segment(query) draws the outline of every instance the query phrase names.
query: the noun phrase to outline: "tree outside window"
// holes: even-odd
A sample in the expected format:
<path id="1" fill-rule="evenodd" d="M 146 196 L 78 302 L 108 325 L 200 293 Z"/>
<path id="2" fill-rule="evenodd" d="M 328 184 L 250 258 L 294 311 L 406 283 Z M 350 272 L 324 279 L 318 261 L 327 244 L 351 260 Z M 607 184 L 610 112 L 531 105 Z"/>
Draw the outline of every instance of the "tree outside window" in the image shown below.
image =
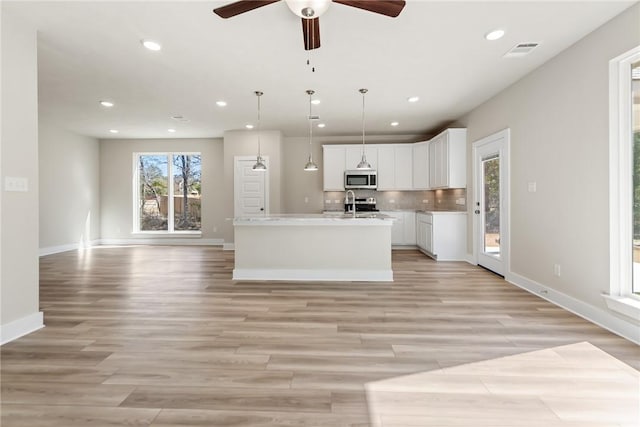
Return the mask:
<path id="1" fill-rule="evenodd" d="M 135 222 L 139 231 L 170 232 L 200 232 L 201 225 L 201 155 L 192 153 L 167 154 L 163 153 L 138 153 L 137 158 L 136 197 L 137 209 L 135 213 Z"/>

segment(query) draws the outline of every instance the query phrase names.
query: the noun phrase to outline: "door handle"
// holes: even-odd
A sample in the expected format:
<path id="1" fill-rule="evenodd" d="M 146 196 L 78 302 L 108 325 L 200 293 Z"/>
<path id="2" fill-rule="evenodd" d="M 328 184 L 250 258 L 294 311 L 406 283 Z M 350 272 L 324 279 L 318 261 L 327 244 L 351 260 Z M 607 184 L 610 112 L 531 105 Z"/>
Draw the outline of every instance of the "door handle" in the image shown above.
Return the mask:
<path id="1" fill-rule="evenodd" d="M 477 209 L 473 212 L 476 214 L 480 214 L 480 210 Z"/>

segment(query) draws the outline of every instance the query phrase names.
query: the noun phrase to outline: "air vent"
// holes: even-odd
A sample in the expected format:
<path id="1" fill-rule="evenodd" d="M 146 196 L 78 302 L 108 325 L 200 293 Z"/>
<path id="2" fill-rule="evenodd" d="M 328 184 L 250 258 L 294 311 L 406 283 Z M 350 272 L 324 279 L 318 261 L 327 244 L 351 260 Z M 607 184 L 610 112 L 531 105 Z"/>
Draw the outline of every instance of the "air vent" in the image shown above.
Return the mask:
<path id="1" fill-rule="evenodd" d="M 506 53 L 503 57 L 508 58 L 517 58 L 522 57 L 527 55 L 537 47 L 539 46 L 539 43 L 533 42 L 526 43 L 519 43 Z"/>
<path id="2" fill-rule="evenodd" d="M 319 116 L 317 115 L 310 115 L 309 114 L 308 119 L 313 121 L 314 120 L 319 120 Z"/>

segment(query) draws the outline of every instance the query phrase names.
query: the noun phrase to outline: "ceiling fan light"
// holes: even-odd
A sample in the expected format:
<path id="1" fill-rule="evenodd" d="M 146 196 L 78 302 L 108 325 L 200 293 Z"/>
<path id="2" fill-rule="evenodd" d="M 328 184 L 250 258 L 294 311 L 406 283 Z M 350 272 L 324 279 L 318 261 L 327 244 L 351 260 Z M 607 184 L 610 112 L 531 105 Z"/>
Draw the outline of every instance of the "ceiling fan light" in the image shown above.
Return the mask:
<path id="1" fill-rule="evenodd" d="M 293 13 L 302 18 L 309 19 L 317 18 L 323 14 L 328 8 L 332 0 L 285 0 L 286 4 Z"/>

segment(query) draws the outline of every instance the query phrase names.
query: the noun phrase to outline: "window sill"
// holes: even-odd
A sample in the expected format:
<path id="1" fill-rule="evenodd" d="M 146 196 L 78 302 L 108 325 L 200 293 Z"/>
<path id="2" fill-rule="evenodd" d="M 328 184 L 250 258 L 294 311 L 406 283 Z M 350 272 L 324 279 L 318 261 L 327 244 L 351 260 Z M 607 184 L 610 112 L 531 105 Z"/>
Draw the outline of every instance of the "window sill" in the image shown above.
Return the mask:
<path id="1" fill-rule="evenodd" d="M 198 238 L 202 236 L 202 232 L 198 231 L 194 232 L 195 231 L 183 231 L 168 233 L 170 232 L 150 231 L 139 231 L 135 232 L 131 232 L 133 236 L 151 236 L 155 237 L 178 238 Z"/>
<path id="2" fill-rule="evenodd" d="M 640 300 L 630 297 L 620 296 L 602 295 L 609 309 L 617 312 L 636 320 L 640 320 Z"/>

